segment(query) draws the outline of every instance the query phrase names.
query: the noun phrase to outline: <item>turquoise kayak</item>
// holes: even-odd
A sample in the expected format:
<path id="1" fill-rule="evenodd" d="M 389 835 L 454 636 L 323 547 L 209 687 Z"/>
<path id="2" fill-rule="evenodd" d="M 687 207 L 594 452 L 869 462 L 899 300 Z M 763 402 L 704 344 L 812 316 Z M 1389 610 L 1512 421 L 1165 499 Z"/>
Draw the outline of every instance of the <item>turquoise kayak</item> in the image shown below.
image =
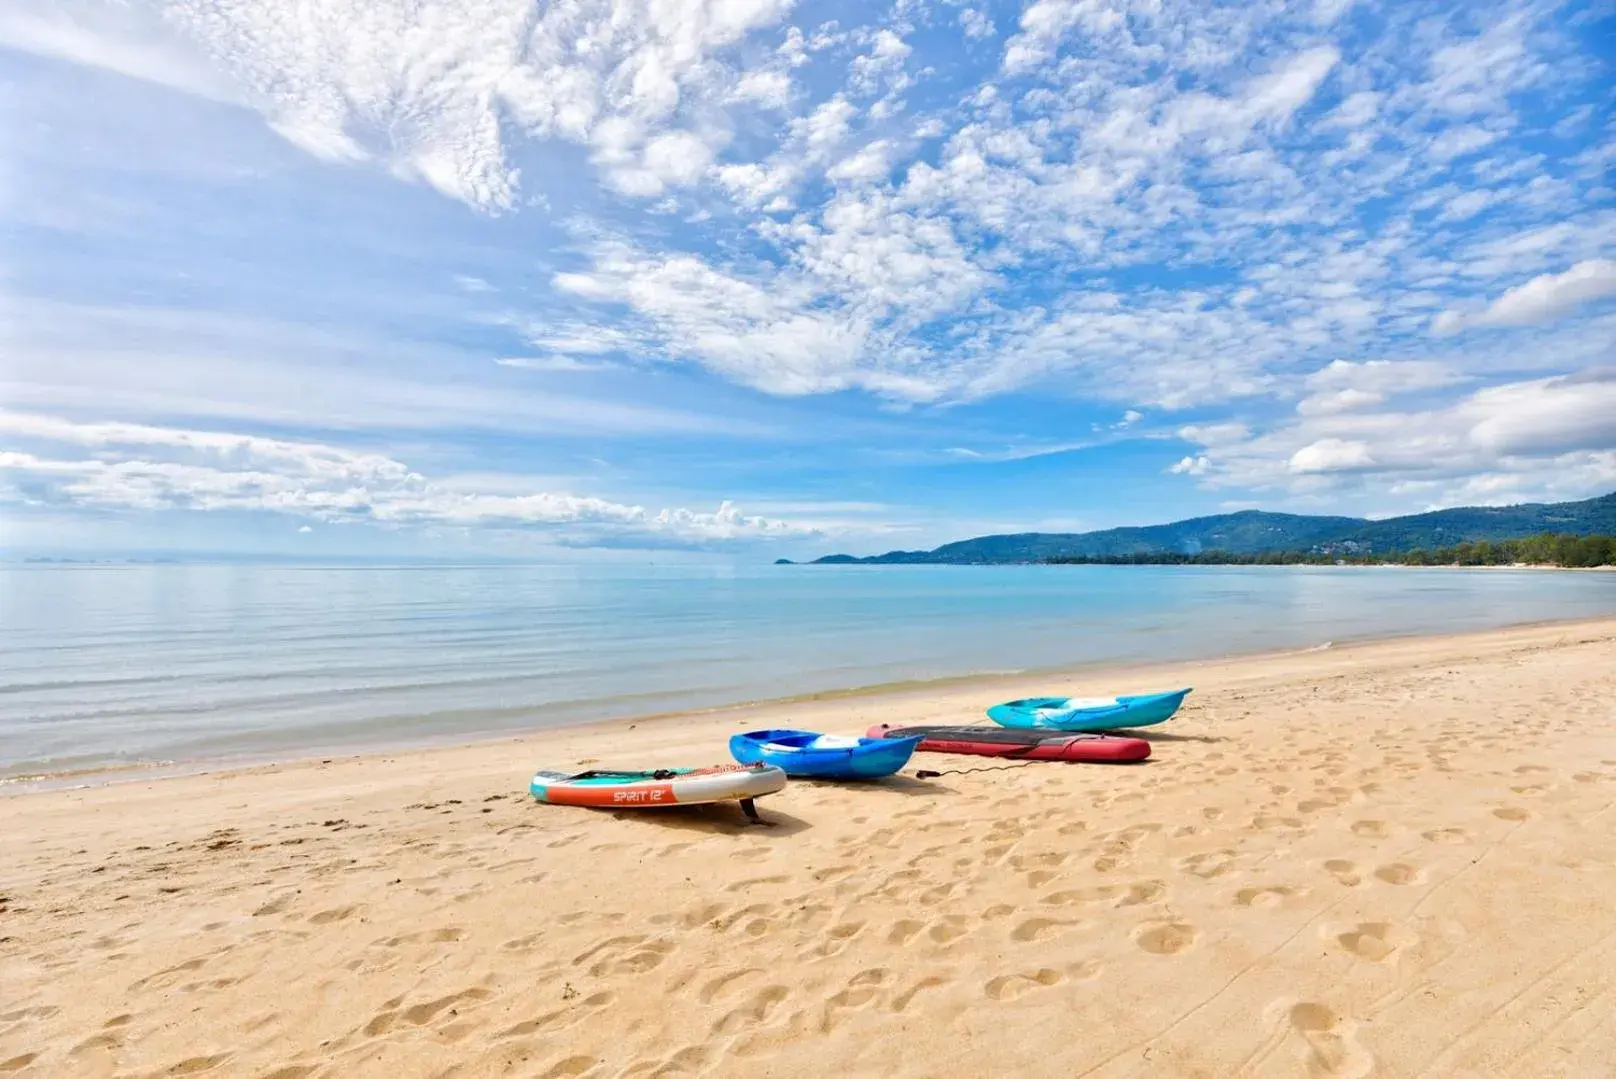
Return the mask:
<path id="1" fill-rule="evenodd" d="M 1127 695 L 1108 698 L 1031 698 L 1002 703 L 987 709 L 987 716 L 1002 726 L 1020 729 L 1042 729 L 1064 731 L 1097 731 L 1148 726 L 1164 722 L 1174 715 L 1191 689 L 1183 689 L 1153 694 Z"/>

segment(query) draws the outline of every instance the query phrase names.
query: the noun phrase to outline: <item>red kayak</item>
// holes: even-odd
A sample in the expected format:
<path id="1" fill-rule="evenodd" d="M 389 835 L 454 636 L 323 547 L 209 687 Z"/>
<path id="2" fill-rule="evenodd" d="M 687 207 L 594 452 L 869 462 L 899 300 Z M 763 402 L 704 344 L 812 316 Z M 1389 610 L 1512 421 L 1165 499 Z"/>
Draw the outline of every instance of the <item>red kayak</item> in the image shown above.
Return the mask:
<path id="1" fill-rule="evenodd" d="M 916 748 L 920 751 L 965 754 L 1031 760 L 1109 762 L 1127 762 L 1143 760 L 1150 756 L 1151 744 L 1144 739 L 1111 735 L 977 726 L 922 726 L 896 727 L 880 724 L 867 729 L 866 738 L 923 738 Z"/>

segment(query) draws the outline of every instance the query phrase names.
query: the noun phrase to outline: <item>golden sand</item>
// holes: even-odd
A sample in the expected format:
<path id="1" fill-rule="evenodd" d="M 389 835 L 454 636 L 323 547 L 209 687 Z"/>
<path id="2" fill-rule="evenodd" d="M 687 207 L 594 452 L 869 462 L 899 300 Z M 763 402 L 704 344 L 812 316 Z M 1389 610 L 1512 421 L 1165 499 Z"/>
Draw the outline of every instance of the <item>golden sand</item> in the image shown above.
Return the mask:
<path id="1" fill-rule="evenodd" d="M 550 733 L 469 747 L 296 764 L 0 799 L 0 1074 L 324 1076 L 1074 1076 L 1079 1075 L 1612 1076 L 1616 1062 L 1616 619 L 1053 679 L 1004 679 Z M 977 722 L 988 702 L 1034 692 L 1091 692 L 1196 685 L 1182 715 L 1152 735 L 1156 757 L 1142 766 L 1046 764 L 866 785 L 796 784 L 759 804 L 773 827 L 747 827 L 734 807 L 608 812 L 535 805 L 523 792 L 533 768 L 718 763 L 730 731 L 777 724 L 857 733 L 873 722 Z M 992 760 L 927 755 L 910 768 L 997 767 Z"/>

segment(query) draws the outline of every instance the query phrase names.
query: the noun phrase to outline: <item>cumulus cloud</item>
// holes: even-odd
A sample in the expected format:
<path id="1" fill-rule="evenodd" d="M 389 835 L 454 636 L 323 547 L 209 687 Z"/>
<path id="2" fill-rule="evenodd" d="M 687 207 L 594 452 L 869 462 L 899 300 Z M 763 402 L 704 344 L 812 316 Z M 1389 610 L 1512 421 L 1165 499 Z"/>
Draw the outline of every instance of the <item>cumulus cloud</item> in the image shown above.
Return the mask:
<path id="1" fill-rule="evenodd" d="M 1586 496 L 1616 484 L 1616 373 L 1597 371 L 1575 376 L 1557 376 L 1486 387 L 1450 403 L 1416 411 L 1365 410 L 1307 415 L 1261 432 L 1203 432 L 1192 427 L 1178 432 L 1187 441 L 1201 445 L 1204 452 L 1185 460 L 1206 461 L 1192 473 L 1211 486 L 1319 495 L 1372 480 L 1383 491 L 1420 494 L 1449 503 L 1476 495 L 1486 501 L 1508 501 L 1523 491 L 1562 492 L 1568 497 Z M 1483 490 L 1482 477 L 1493 489 Z"/>
<path id="2" fill-rule="evenodd" d="M 1362 409 L 1384 403 L 1390 397 L 1444 387 L 1462 380 L 1450 364 L 1433 361 L 1390 361 L 1382 360 L 1358 362 L 1337 360 L 1307 377 L 1306 385 L 1311 392 L 1296 407 L 1302 415 L 1321 415 Z"/>
<path id="3" fill-rule="evenodd" d="M 1288 467 L 1293 472 L 1303 474 L 1362 470 L 1373 467 L 1376 463 L 1367 444 L 1363 442 L 1329 438 L 1312 443 L 1297 450 L 1288 461 Z"/>
<path id="4" fill-rule="evenodd" d="M 543 529 L 559 542 L 580 544 L 700 545 L 713 542 L 812 535 L 817 529 L 783 520 L 746 515 L 728 501 L 712 513 L 672 507 L 656 511 L 595 497 L 549 492 L 517 494 L 459 490 L 454 484 L 435 483 L 388 455 L 320 443 L 117 422 L 87 423 L 36 414 L 0 411 L 0 435 L 10 442 L 50 445 L 51 451 L 0 450 L 0 469 L 36 503 L 141 511 L 168 510 L 275 512 L 330 523 L 362 523 L 392 527 L 437 526 Z M 92 452 L 66 456 L 73 447 Z"/>
<path id="5" fill-rule="evenodd" d="M 960 11 L 959 22 L 966 39 L 981 39 L 991 37 L 995 34 L 996 30 L 993 22 L 983 11 L 973 8 L 965 8 Z"/>
<path id="6" fill-rule="evenodd" d="M 784 109 L 789 105 L 792 87 L 790 75 L 786 71 L 776 70 L 753 70 L 741 75 L 730 92 L 730 100 L 752 102 L 775 109 Z"/>
<path id="7" fill-rule="evenodd" d="M 1450 333 L 1473 327 L 1503 327 L 1539 324 L 1561 317 L 1590 302 L 1616 295 L 1616 261 L 1608 259 L 1591 259 L 1577 264 L 1560 274 L 1544 274 L 1505 292 L 1484 309 L 1470 315 L 1452 310 L 1442 312 L 1433 322 L 1433 330 L 1439 333 Z"/>
<path id="8" fill-rule="evenodd" d="M 1199 476 L 1205 474 L 1210 466 L 1210 459 L 1204 455 L 1184 456 L 1167 470 L 1172 474 Z"/>

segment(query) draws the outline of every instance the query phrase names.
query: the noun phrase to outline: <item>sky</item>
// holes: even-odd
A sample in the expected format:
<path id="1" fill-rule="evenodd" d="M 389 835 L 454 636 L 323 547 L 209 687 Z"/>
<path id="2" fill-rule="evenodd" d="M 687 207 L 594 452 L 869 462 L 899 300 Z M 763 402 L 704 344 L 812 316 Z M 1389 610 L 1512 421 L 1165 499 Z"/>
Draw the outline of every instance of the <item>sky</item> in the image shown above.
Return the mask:
<path id="1" fill-rule="evenodd" d="M 1616 3 L 1086 0 L 828 4 L 779 0 L 6 0 L 0 27 L 0 551 L 168 550 L 438 557 L 765 557 L 921 548 L 979 533 L 1140 525 L 1245 508 L 1384 516 L 1456 505 L 1571 500 L 1616 490 Z"/>

